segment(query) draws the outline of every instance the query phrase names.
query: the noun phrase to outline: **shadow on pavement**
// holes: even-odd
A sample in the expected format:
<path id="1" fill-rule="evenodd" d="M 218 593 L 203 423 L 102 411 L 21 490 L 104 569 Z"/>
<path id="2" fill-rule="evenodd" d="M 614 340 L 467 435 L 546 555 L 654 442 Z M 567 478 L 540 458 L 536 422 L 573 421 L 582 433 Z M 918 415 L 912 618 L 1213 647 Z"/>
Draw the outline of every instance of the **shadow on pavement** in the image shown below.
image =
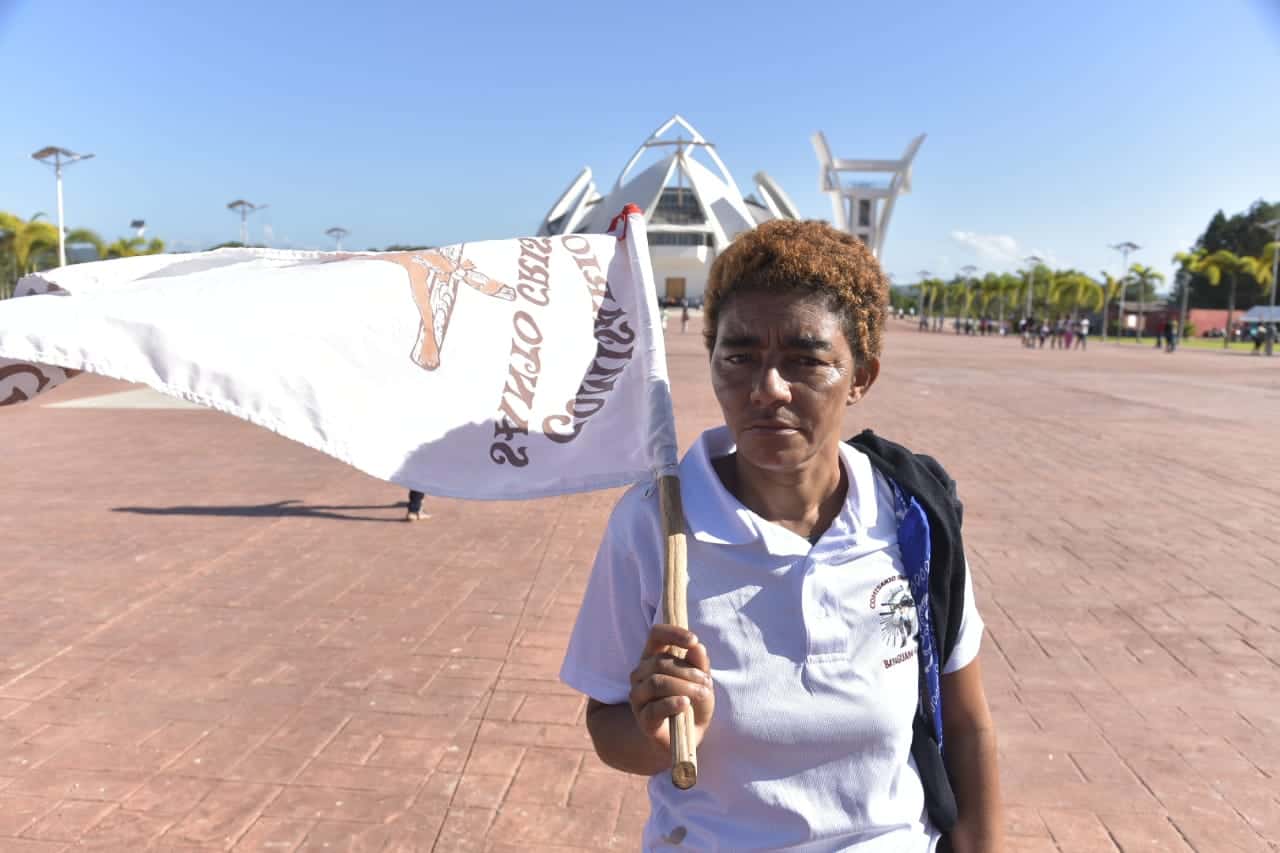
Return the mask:
<path id="1" fill-rule="evenodd" d="M 400 516 L 390 518 L 386 517 L 350 514 L 343 511 L 393 509 L 407 507 L 406 502 L 370 505 L 308 505 L 294 499 L 267 504 L 238 506 L 199 506 L 195 505 L 163 507 L 113 507 L 113 512 L 163 516 L 247 517 L 296 517 L 375 522 L 403 523 Z"/>

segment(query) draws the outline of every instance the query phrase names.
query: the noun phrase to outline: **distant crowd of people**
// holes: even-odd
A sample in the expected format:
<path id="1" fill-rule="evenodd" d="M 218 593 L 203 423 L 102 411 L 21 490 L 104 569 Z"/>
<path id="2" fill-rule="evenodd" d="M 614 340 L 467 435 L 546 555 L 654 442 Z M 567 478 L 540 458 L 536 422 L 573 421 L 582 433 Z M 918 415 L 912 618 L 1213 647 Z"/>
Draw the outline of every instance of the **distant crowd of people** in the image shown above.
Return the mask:
<path id="1" fill-rule="evenodd" d="M 1010 331 L 1009 323 L 989 317 L 970 318 L 957 318 L 950 321 L 956 335 L 1007 335 Z M 942 331 L 946 322 L 945 318 L 938 316 L 921 315 L 919 320 L 918 327 L 920 331 Z M 914 309 L 905 312 L 901 309 L 896 309 L 896 314 L 899 319 L 909 316 L 914 317 L 915 313 Z"/>
<path id="2" fill-rule="evenodd" d="M 956 335 L 991 335 L 1006 336 L 1012 333 L 1018 335 L 1024 347 L 1032 349 L 1086 349 L 1091 331 L 1091 320 L 1087 317 L 1075 319 L 1022 318 L 1011 326 L 1008 322 L 990 317 L 945 318 L 938 315 L 919 314 L 918 330 L 940 332 L 949 325 Z M 1153 335 L 1154 346 L 1172 354 L 1176 349 L 1182 336 L 1177 318 L 1166 318 Z M 1268 337 L 1268 326 L 1259 322 L 1250 328 L 1238 330 L 1237 339 L 1247 338 L 1254 344 L 1253 354 L 1261 354 Z M 896 308 L 893 313 L 900 319 L 917 317 L 916 310 Z"/>
<path id="3" fill-rule="evenodd" d="M 1059 349 L 1086 349 L 1091 330 L 1091 321 L 1088 317 L 1072 320 L 1061 318 L 1052 321 L 1046 318 L 1024 318 L 1013 324 L 987 316 L 949 319 L 940 315 L 918 314 L 913 307 L 891 309 L 898 320 L 918 318 L 918 330 L 940 332 L 948 326 L 958 335 L 1018 335 L 1024 347 L 1032 349 L 1042 348 Z M 1176 317 L 1167 317 L 1153 330 L 1154 346 L 1170 353 L 1175 352 L 1183 335 Z M 1253 342 L 1253 355 L 1260 355 L 1263 351 L 1270 333 L 1268 323 L 1256 323 L 1249 325 L 1242 324 L 1233 329 L 1232 340 Z M 1216 333 L 1212 330 L 1205 335 L 1213 338 Z M 1215 335 L 1221 339 L 1223 333 L 1219 330 Z"/>
<path id="4" fill-rule="evenodd" d="M 1025 318 L 1019 322 L 1019 333 L 1024 346 L 1030 348 L 1044 348 L 1047 340 L 1050 349 L 1086 349 L 1092 322 L 1086 317 L 1072 322 L 1061 318 L 1052 324 L 1046 319 Z"/>
<path id="5" fill-rule="evenodd" d="M 1051 323 L 1048 319 L 1022 318 L 1012 329 L 1008 322 L 990 317 L 954 318 L 951 322 L 955 334 L 985 336 L 990 335 L 1007 336 L 1013 331 L 1020 335 L 1023 345 L 1029 348 L 1043 348 L 1047 345 L 1052 349 L 1086 349 L 1092 323 L 1087 317 L 1072 321 L 1061 319 Z M 944 318 L 921 315 L 918 324 L 919 331 L 942 330 Z M 899 308 L 896 313 L 900 319 L 907 315 Z"/>

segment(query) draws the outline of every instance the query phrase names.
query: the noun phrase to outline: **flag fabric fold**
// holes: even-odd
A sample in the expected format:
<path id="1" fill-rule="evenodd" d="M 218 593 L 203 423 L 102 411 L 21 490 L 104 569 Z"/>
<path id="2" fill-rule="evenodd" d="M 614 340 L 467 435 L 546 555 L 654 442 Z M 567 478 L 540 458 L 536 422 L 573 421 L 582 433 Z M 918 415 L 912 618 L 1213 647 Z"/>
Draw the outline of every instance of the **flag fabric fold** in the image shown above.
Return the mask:
<path id="1" fill-rule="evenodd" d="M 67 267 L 23 279 L 14 298 L 0 303 L 0 404 L 22 402 L 83 370 L 150 386 L 167 394 L 235 415 L 330 455 L 382 479 L 441 496 L 480 499 L 522 499 L 624 485 L 674 469 L 677 450 L 664 350 L 642 216 L 632 210 L 613 235 L 572 235 L 470 243 L 430 250 L 393 253 L 330 253 L 243 249 L 106 261 Z"/>

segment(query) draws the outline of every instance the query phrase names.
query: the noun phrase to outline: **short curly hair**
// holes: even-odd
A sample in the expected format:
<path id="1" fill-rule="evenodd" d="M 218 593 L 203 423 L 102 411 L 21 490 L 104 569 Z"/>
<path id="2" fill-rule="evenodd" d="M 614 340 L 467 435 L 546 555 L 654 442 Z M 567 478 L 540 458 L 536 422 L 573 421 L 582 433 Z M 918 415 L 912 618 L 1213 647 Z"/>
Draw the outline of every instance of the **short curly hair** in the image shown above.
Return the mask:
<path id="1" fill-rule="evenodd" d="M 839 231 L 820 221 L 772 220 L 739 235 L 712 264 L 705 294 L 704 335 L 708 350 L 714 350 L 720 313 L 736 295 L 754 292 L 785 293 L 825 296 L 831 310 L 841 316 L 842 328 L 858 364 L 880 356 L 888 302 L 888 283 L 877 260 L 859 238 Z"/>

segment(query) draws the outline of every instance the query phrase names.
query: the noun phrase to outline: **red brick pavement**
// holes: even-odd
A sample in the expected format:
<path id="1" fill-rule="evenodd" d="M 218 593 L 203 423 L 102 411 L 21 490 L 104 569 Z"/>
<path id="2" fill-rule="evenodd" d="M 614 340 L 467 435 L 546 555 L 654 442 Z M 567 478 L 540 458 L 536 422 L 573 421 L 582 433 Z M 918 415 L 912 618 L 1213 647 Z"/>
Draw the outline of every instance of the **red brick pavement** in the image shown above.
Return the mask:
<path id="1" fill-rule="evenodd" d="M 401 524 L 401 492 L 266 432 L 211 412 L 28 407 L 0 411 L 5 450 L 0 467 L 0 850 L 315 850 L 562 851 L 634 849 L 647 808 L 641 780 L 611 772 L 594 757 L 582 727 L 583 700 L 555 681 L 561 653 L 613 495 L 587 495 L 519 504 L 474 504 L 427 499 L 428 521 Z M 1280 469 L 1280 365 L 1254 358 L 1099 347 L 1083 352 L 1023 351 L 1013 341 L 915 333 L 905 324 L 893 327 L 881 382 L 849 420 L 939 455 L 958 478 L 967 504 L 966 537 L 988 633 L 982 659 L 998 725 L 1013 851 L 1276 850 L 1280 841 L 1280 585 L 1276 474 Z M 674 336 L 669 348 L 683 442 L 717 420 L 696 335 Z M 54 392 L 52 400 L 117 391 L 122 386 L 88 376 Z"/>

